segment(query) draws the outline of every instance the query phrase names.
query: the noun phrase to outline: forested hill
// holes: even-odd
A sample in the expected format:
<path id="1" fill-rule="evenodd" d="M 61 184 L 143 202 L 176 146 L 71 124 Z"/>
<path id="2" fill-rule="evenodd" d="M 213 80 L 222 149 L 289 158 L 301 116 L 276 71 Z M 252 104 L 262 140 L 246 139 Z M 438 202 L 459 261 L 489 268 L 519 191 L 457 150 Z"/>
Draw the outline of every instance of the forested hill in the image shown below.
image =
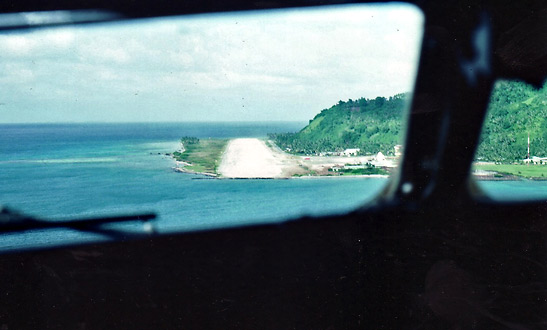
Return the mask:
<path id="1" fill-rule="evenodd" d="M 299 133 L 270 134 L 270 138 L 274 140 L 279 147 L 290 152 L 300 154 L 317 154 L 324 152 L 342 151 L 348 148 L 360 148 L 362 153 L 376 153 L 380 151 L 386 154 L 393 153 L 393 147 L 400 142 L 399 135 L 402 126 L 401 121 L 405 104 L 407 98 L 406 94 L 399 94 L 389 98 L 379 97 L 372 99 L 364 99 L 342 101 L 328 109 L 322 111 L 304 128 Z"/>
<path id="2" fill-rule="evenodd" d="M 542 88 L 538 90 L 522 82 L 498 81 L 491 96 L 488 116 L 486 118 L 480 145 L 476 156 L 477 160 L 484 160 L 504 162 L 510 162 L 527 158 L 527 145 L 528 133 L 530 137 L 530 156 L 547 157 L 547 82 Z"/>
<path id="3" fill-rule="evenodd" d="M 270 138 L 281 148 L 297 154 L 318 154 L 324 152 L 342 151 L 348 148 L 360 148 L 362 154 L 374 154 L 380 151 L 387 155 L 393 154 L 395 145 L 400 143 L 404 108 L 408 98 L 407 94 L 399 94 L 388 98 L 380 97 L 373 99 L 364 99 L 342 101 L 328 109 L 322 111 L 304 128 L 299 133 L 270 134 Z M 531 156 L 547 157 L 547 83 L 542 89 L 537 90 L 521 82 L 500 81 L 496 85 L 492 94 L 489 111 L 477 156 L 478 160 L 509 162 L 526 158 L 527 138 L 529 132 L 531 144 Z"/>

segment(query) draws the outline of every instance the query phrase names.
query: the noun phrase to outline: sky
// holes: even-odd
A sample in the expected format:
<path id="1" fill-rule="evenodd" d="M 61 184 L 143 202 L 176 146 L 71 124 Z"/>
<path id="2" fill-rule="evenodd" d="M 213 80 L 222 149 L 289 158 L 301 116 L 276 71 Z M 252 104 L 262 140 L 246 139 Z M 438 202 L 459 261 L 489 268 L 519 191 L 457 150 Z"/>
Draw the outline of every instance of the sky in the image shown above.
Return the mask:
<path id="1" fill-rule="evenodd" d="M 277 121 L 305 121 L 342 100 L 388 96 L 412 90 L 423 29 L 423 17 L 419 10 L 406 4 L 341 6 L 316 9 L 300 9 L 190 16 L 132 21 L 128 23 L 116 23 L 32 30 L 0 34 L 0 123 L 102 122 Z"/>

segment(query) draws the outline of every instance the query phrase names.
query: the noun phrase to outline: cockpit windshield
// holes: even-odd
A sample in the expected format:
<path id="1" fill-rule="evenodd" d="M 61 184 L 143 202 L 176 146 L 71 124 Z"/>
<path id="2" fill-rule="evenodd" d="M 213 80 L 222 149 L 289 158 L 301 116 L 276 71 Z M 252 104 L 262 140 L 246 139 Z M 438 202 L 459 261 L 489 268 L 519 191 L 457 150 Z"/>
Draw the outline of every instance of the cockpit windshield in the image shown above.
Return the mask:
<path id="1" fill-rule="evenodd" d="M 59 27 L 1 34 L 0 121 L 0 203 L 23 214 L 50 220 L 60 220 L 157 213 L 156 231 L 193 230 L 282 220 L 297 216 L 347 212 L 372 199 L 395 171 L 403 152 L 402 137 L 404 113 L 412 94 L 422 34 L 423 16 L 416 7 L 404 4 L 390 4 L 265 11 L 140 20 L 127 23 Z M 59 231 L 64 240 L 81 240 L 80 233 L 68 234 Z M 22 239 L 0 244 L 0 248 L 20 246 Z M 129 229 L 139 231 L 141 226 L 128 224 Z M 31 246 L 37 240 L 24 238 Z"/>

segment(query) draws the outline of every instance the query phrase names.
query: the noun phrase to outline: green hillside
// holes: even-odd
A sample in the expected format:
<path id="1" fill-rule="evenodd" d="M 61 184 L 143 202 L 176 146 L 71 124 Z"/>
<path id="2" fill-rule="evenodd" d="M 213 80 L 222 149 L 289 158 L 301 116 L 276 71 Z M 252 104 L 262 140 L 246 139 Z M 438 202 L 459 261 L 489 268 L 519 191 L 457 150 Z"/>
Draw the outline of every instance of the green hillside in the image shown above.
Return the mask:
<path id="1" fill-rule="evenodd" d="M 342 101 L 328 109 L 321 111 L 307 126 L 297 133 L 270 134 L 270 138 L 282 149 L 297 154 L 315 154 L 340 151 L 350 148 L 360 148 L 362 154 L 374 154 L 380 151 L 387 155 L 393 154 L 395 145 L 400 143 L 404 108 L 407 100 L 407 94 L 399 94 L 388 98 L 380 97 L 373 99 L 364 99 Z M 492 94 L 488 115 L 477 155 L 478 160 L 503 162 L 508 163 L 525 158 L 528 133 L 530 134 L 531 148 L 531 156 L 547 157 L 547 83 L 541 90 L 536 90 L 525 83 L 512 81 L 501 81 L 496 84 Z"/>
<path id="2" fill-rule="evenodd" d="M 350 148 L 360 148 L 362 153 L 376 153 L 380 151 L 387 154 L 393 153 L 393 147 L 400 142 L 399 137 L 402 125 L 401 121 L 406 98 L 406 94 L 399 94 L 389 98 L 379 97 L 372 99 L 365 99 L 342 101 L 328 109 L 321 111 L 307 126 L 297 133 L 270 134 L 270 138 L 274 140 L 279 147 L 292 153 L 301 154 L 318 154 L 322 152 L 331 152 L 340 151 Z"/>
<path id="3" fill-rule="evenodd" d="M 547 157 L 547 83 L 539 91 L 522 82 L 508 81 L 500 81 L 496 83 L 491 97 L 489 109 L 476 158 L 480 160 L 496 161 L 505 163 L 523 159 L 527 157 L 527 144 L 528 134 L 530 134 L 530 156 Z"/>

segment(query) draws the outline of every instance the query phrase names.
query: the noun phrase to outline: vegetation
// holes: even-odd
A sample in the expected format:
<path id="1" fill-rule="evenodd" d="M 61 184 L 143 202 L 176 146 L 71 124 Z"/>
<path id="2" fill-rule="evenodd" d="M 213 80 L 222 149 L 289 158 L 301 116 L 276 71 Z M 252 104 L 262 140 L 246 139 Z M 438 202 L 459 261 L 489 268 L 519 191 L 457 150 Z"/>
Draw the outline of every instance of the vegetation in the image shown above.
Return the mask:
<path id="1" fill-rule="evenodd" d="M 199 138 L 195 137 L 184 136 L 186 137 L 182 137 L 180 141 L 181 141 L 181 143 L 184 147 L 185 148 L 190 145 L 198 144 L 200 142 Z"/>
<path id="2" fill-rule="evenodd" d="M 389 98 L 379 97 L 372 99 L 363 98 L 356 100 L 340 101 L 335 105 L 320 112 L 301 131 L 294 133 L 268 134 L 270 138 L 283 150 L 296 154 L 308 155 L 343 151 L 350 148 L 360 148 L 360 154 L 375 154 L 380 151 L 388 156 L 394 154 L 394 146 L 399 143 L 404 108 L 408 98 L 407 94 L 398 94 Z M 521 165 L 515 164 L 527 157 L 527 141 L 530 136 L 530 156 L 547 157 L 547 84 L 538 90 L 524 83 L 515 81 L 498 81 L 492 93 L 487 116 L 476 157 L 477 160 L 508 164 L 506 165 L 480 165 L 476 168 L 507 174 L 535 178 L 547 177 L 547 165 Z M 184 168 L 196 172 L 215 173 L 227 140 L 203 140 L 187 136 L 182 138 L 183 152 L 174 153 L 175 159 L 192 164 Z M 347 168 L 339 170 L 339 174 L 385 174 L 381 168 Z"/>
<path id="3" fill-rule="evenodd" d="M 362 154 L 374 154 L 380 151 L 388 155 L 393 154 L 393 147 L 399 142 L 402 114 L 408 94 L 399 94 L 389 98 L 379 97 L 372 99 L 363 98 L 356 100 L 340 101 L 329 109 L 325 109 L 315 116 L 304 129 L 297 133 L 268 134 L 270 138 L 282 149 L 295 154 L 319 154 L 323 152 L 331 152 L 342 151 L 348 148 L 359 148 Z"/>
<path id="4" fill-rule="evenodd" d="M 543 178 L 547 179 L 547 166 L 541 165 L 519 164 L 478 164 L 473 167 L 480 170 L 492 171 L 503 174 L 516 176 L 528 178 Z"/>
<path id="5" fill-rule="evenodd" d="M 328 109 L 322 111 L 311 120 L 307 126 L 297 133 L 272 134 L 268 135 L 280 148 L 295 154 L 311 155 L 327 152 L 339 152 L 349 148 L 359 148 L 361 154 L 374 154 L 380 151 L 387 155 L 392 155 L 394 151 L 393 147 L 399 143 L 403 115 L 407 94 L 399 94 L 389 98 L 379 97 L 372 99 L 365 99 L 342 101 Z M 477 160 L 507 163 L 512 163 L 527 157 L 527 139 L 530 134 L 530 156 L 547 157 L 547 84 L 538 90 L 524 83 L 516 81 L 498 81 L 493 90 L 488 112 L 476 157 Z"/>
<path id="6" fill-rule="evenodd" d="M 530 156 L 547 157 L 547 84 L 538 90 L 527 84 L 515 81 L 500 81 L 496 84 L 491 96 L 489 108 L 476 158 L 480 160 L 510 163 L 527 158 L 527 147 L 528 133 L 530 136 Z"/>
<path id="7" fill-rule="evenodd" d="M 386 170 L 369 163 L 368 163 L 363 167 L 357 167 L 351 164 L 347 164 L 344 168 L 338 170 L 335 172 L 341 175 L 387 175 L 390 173 Z M 329 171 L 335 171 L 330 169 Z"/>
<path id="8" fill-rule="evenodd" d="M 194 172 L 215 174 L 225 147 L 228 141 L 220 139 L 213 139 L 201 140 L 194 138 L 185 137 L 180 140 L 183 144 L 183 152 L 174 152 L 173 155 L 176 160 L 185 162 L 191 164 L 184 167 L 186 170 Z"/>

